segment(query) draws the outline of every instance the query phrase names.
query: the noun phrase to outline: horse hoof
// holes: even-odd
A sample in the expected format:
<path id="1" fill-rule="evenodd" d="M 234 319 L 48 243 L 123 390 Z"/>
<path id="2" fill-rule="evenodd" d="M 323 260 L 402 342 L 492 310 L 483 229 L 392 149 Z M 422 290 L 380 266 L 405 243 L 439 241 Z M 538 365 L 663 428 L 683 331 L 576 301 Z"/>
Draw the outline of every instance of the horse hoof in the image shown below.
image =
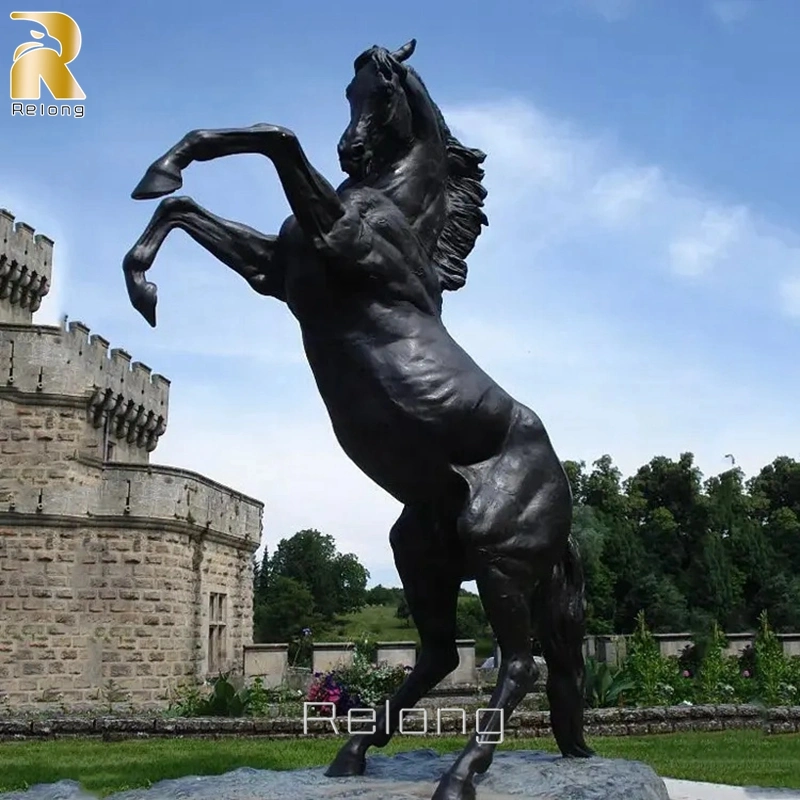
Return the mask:
<path id="1" fill-rule="evenodd" d="M 158 198 L 172 193 L 183 186 L 180 171 L 169 165 L 161 165 L 157 163 L 150 166 L 141 180 L 130 196 L 134 199 L 139 200 Z"/>
<path id="2" fill-rule="evenodd" d="M 364 774 L 366 765 L 366 758 L 351 751 L 342 750 L 337 755 L 326 771 L 324 776 L 338 778 L 359 776 Z"/>
<path id="3" fill-rule="evenodd" d="M 133 307 L 139 312 L 152 327 L 156 327 L 157 285 L 144 279 L 144 271 L 136 267 L 136 263 L 129 253 L 123 261 L 123 266 L 129 298 Z"/>
<path id="4" fill-rule="evenodd" d="M 433 795 L 431 800 L 476 800 L 476 792 L 471 779 L 464 780 L 446 774 L 439 783 Z"/>
<path id="5" fill-rule="evenodd" d="M 566 758 L 592 758 L 597 754 L 585 744 L 575 744 L 568 749 L 563 755 Z"/>

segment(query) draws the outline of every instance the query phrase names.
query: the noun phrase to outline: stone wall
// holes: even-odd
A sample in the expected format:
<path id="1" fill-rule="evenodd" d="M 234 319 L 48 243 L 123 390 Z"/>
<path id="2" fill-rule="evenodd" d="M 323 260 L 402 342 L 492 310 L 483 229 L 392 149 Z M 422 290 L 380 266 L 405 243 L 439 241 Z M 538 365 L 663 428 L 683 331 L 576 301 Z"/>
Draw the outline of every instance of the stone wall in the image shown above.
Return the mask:
<path id="1" fill-rule="evenodd" d="M 193 547 L 189 537 L 177 533 L 104 527 L 0 527 L 0 674 L 3 694 L 13 707 L 32 707 L 44 703 L 62 703 L 71 707 L 101 702 L 111 680 L 138 706 L 159 706 L 174 680 L 192 672 L 195 641 Z"/>
<path id="2" fill-rule="evenodd" d="M 346 736 L 347 718 L 336 718 L 336 733 L 327 719 L 309 723 L 305 734 L 302 718 L 201 718 L 121 717 L 106 716 L 93 718 L 57 717 L 34 719 L 0 719 L 0 741 L 80 736 L 113 739 L 159 737 L 191 737 L 260 736 L 272 738 L 329 738 Z M 585 729 L 588 737 L 648 735 L 693 731 L 760 729 L 766 734 L 800 733 L 800 707 L 763 709 L 757 706 L 681 706 L 660 708 L 604 709 L 587 710 L 585 717 Z M 535 738 L 552 736 L 548 712 L 519 712 L 507 722 L 506 738 Z M 463 735 L 463 721 L 458 716 L 442 714 L 442 735 Z M 410 732 L 421 730 L 423 722 L 417 714 L 409 715 L 403 726 Z M 428 731 L 435 736 L 437 721 L 435 712 L 428 716 Z M 474 731 L 474 717 L 467 720 L 467 733 Z"/>
<path id="3" fill-rule="evenodd" d="M 69 524 L 7 525 L 7 515 L 0 516 L 0 693 L 14 708 L 29 707 L 48 702 L 79 706 L 104 701 L 111 681 L 136 707 L 164 706 L 168 690 L 188 676 L 204 677 L 212 671 L 241 671 L 244 646 L 252 642 L 252 542 L 223 540 L 218 533 L 173 522 L 169 529 L 154 520 L 121 518 L 116 525 L 105 523 L 97 527 L 76 519 Z M 212 663 L 209 655 L 210 594 L 224 597 L 222 659 Z"/>

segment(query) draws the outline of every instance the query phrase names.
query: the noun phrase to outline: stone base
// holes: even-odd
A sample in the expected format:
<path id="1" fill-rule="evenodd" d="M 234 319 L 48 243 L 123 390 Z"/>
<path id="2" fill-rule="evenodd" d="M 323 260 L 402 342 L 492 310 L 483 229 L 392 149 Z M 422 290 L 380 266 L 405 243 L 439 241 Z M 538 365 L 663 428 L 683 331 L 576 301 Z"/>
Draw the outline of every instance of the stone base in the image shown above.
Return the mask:
<path id="1" fill-rule="evenodd" d="M 441 775 L 453 762 L 455 754 L 441 757 L 431 750 L 418 750 L 389 757 L 378 754 L 369 757 L 366 774 L 358 778 L 333 779 L 324 777 L 325 767 L 290 771 L 276 771 L 242 768 L 220 776 L 190 777 L 160 782 L 148 789 L 132 790 L 111 796 L 108 800 L 279 800 L 286 797 L 301 800 L 429 800 Z M 489 772 L 476 780 L 477 800 L 565 800 L 670 800 L 665 784 L 650 767 L 639 762 L 603 759 L 574 760 L 532 751 L 499 751 Z M 0 800 L 97 800 L 69 780 L 48 786 L 35 786 L 23 793 L 0 794 Z"/>

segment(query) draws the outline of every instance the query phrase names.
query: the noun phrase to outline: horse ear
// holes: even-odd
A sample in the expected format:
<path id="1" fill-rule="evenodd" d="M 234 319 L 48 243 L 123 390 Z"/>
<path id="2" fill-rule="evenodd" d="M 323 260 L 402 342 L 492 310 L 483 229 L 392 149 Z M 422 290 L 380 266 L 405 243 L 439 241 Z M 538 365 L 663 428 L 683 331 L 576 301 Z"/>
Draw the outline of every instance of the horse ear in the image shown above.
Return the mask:
<path id="1" fill-rule="evenodd" d="M 413 53 L 416 47 L 416 39 L 412 39 L 391 55 L 397 62 L 402 62 L 408 59 Z"/>

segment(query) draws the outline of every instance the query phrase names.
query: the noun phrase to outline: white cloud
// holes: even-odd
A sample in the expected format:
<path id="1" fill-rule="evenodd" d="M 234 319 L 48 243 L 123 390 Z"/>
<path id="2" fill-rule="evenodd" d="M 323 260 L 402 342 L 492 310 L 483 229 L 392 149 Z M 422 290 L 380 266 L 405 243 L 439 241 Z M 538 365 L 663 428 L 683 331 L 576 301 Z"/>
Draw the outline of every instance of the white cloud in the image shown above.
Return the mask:
<path id="1" fill-rule="evenodd" d="M 611 169 L 600 176 L 590 190 L 590 201 L 594 206 L 598 217 L 609 225 L 622 224 L 627 222 L 655 199 L 659 185 L 662 181 L 660 171 L 657 167 L 635 168 Z"/>
<path id="2" fill-rule="evenodd" d="M 529 106 L 514 100 L 498 104 L 446 110 L 453 128 L 463 133 L 466 141 L 487 151 L 487 180 L 490 184 L 489 221 L 507 231 L 509 217 L 517 223 L 515 236 L 524 236 L 530 247 L 558 255 L 559 249 L 578 240 L 608 239 L 614 241 L 615 268 L 694 277 L 716 270 L 726 275 L 718 290 L 743 302 L 770 303 L 775 295 L 771 289 L 798 260 L 798 234 L 778 229 L 756 216 L 746 205 L 721 202 L 702 187 L 696 187 L 666 174 L 659 165 L 631 163 L 611 141 L 584 133 Z M 527 224 L 518 224 L 519 215 L 527 215 Z"/>
<path id="3" fill-rule="evenodd" d="M 786 278 L 780 287 L 780 296 L 783 307 L 787 315 L 794 318 L 800 319 L 800 274 Z"/>
<path id="4" fill-rule="evenodd" d="M 711 0 L 709 7 L 713 15 L 722 23 L 726 25 L 730 25 L 744 20 L 754 9 L 755 3 L 751 0 Z"/>
<path id="5" fill-rule="evenodd" d="M 731 247 L 744 234 L 748 221 L 748 212 L 746 208 L 739 207 L 728 209 L 709 208 L 698 222 L 692 224 L 690 230 L 674 239 L 669 246 L 672 268 L 677 274 L 689 277 L 699 276 L 711 269 L 730 252 Z"/>

